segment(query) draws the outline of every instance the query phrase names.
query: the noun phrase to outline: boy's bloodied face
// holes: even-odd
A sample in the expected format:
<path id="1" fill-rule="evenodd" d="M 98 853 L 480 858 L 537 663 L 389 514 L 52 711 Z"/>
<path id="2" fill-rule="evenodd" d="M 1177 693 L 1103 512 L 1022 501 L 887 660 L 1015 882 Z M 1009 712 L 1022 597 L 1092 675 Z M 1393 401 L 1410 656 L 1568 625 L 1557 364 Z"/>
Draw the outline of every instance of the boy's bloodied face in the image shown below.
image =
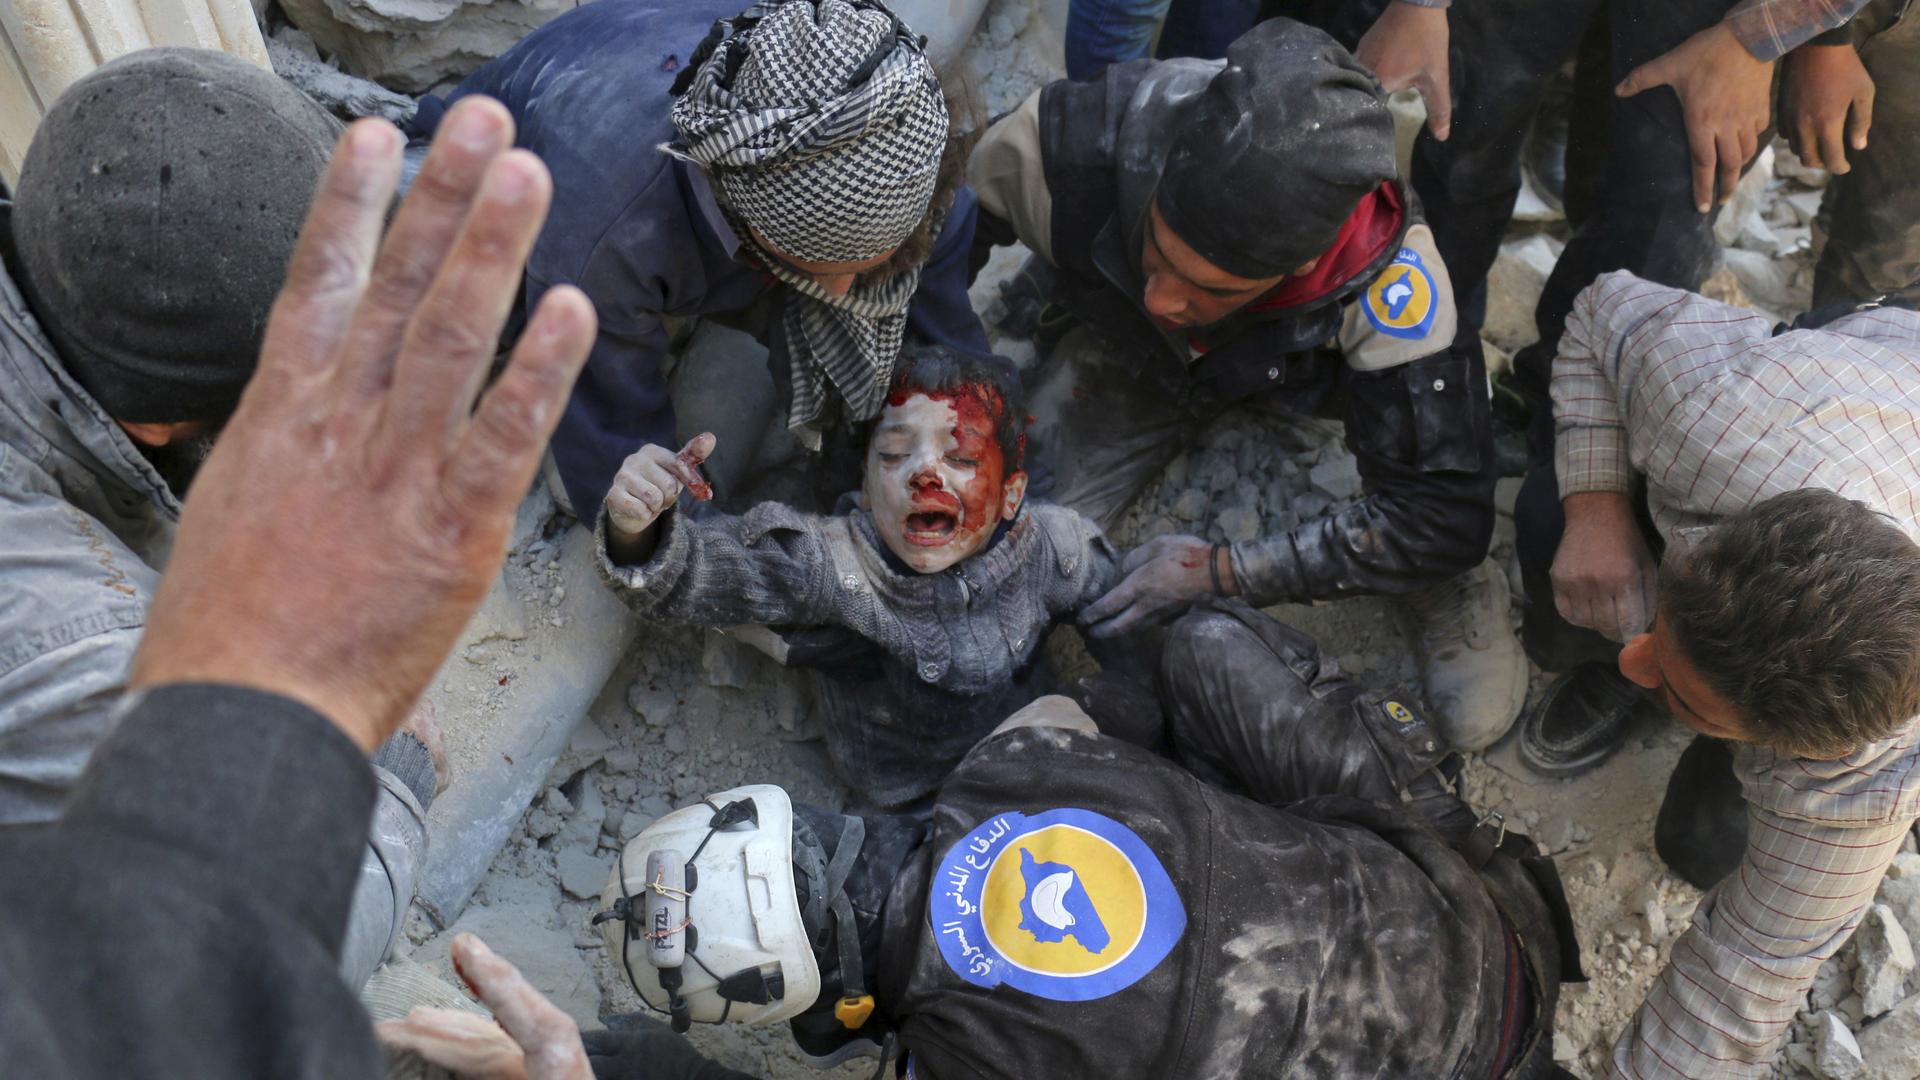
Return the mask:
<path id="1" fill-rule="evenodd" d="M 994 436 L 999 397 L 989 388 L 964 387 L 934 395 L 912 390 L 891 396 L 869 444 L 864 483 L 865 502 L 885 543 L 895 555 L 918 573 L 937 573 L 973 555 L 986 545 L 1000 521 L 1015 517 L 1027 486 L 1024 472 L 1008 472 L 1004 454 Z"/>

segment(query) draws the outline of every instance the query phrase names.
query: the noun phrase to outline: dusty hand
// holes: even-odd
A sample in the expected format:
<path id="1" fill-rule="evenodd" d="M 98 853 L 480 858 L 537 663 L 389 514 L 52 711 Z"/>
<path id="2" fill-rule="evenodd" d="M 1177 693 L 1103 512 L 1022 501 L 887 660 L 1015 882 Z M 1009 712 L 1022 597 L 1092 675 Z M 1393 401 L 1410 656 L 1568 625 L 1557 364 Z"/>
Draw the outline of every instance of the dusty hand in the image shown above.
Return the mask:
<path id="1" fill-rule="evenodd" d="M 1613 640 L 1623 643 L 1651 626 L 1656 606 L 1657 566 L 1645 542 L 1627 496 L 1609 493 L 1590 493 L 1567 497 L 1565 528 L 1550 571 L 1556 609 L 1568 622 L 1598 631 Z"/>
<path id="2" fill-rule="evenodd" d="M 717 444 L 717 438 L 709 432 L 695 437 L 678 453 L 656 444 L 645 445 L 625 460 L 615 478 L 605 501 L 608 530 L 613 540 L 629 542 L 639 537 L 675 502 L 682 489 L 702 483 L 691 471 L 711 455 Z"/>
<path id="3" fill-rule="evenodd" d="M 417 1008 L 404 1020 L 379 1024 L 379 1036 L 385 1046 L 409 1050 L 467 1080 L 590 1080 L 593 1076 L 579 1030 L 572 1019 L 532 986 L 511 963 L 498 956 L 474 935 L 463 933 L 455 938 L 451 952 L 457 974 L 492 1013 L 492 1019 L 456 1009 Z"/>
<path id="4" fill-rule="evenodd" d="M 1837 175 L 1850 171 L 1845 149 L 1866 149 L 1875 96 L 1875 85 L 1852 45 L 1803 45 L 1786 56 L 1780 121 L 1794 153 L 1809 167 L 1824 168 Z"/>
<path id="5" fill-rule="evenodd" d="M 452 779 L 450 762 L 445 750 L 443 733 L 438 721 L 437 710 L 431 699 L 422 697 L 401 725 L 401 730 L 410 734 L 427 750 L 433 766 L 436 784 L 435 794 L 444 792 Z"/>
<path id="6" fill-rule="evenodd" d="M 1631 97 L 1658 86 L 1670 86 L 1678 98 L 1683 112 L 1693 168 L 1693 192 L 1697 209 L 1704 214 L 1716 203 L 1716 176 L 1719 188 L 1717 202 L 1724 203 L 1737 187 L 1742 167 L 1757 153 L 1759 137 L 1768 126 L 1771 109 L 1772 62 L 1755 59 L 1725 23 L 1716 23 L 1666 53 L 1633 70 L 1614 90 L 1620 97 Z"/>
<path id="7" fill-rule="evenodd" d="M 1207 564 L 1214 548 L 1205 540 L 1191 536 L 1161 536 L 1131 551 L 1122 564 L 1123 580 L 1083 611 L 1079 620 L 1096 637 L 1114 636 L 1169 620 L 1201 597 L 1213 594 L 1213 573 Z M 1230 560 L 1223 555 L 1219 559 L 1222 588 L 1230 595 L 1238 591 L 1231 577 Z"/>
<path id="8" fill-rule="evenodd" d="M 381 243 L 382 229 L 400 170 L 402 138 L 384 121 L 362 120 L 348 128 L 321 183 L 266 330 L 260 364 L 232 421 L 195 481 L 168 570 L 149 614 L 131 681 L 136 688 L 191 680 L 249 686 L 293 697 L 326 716 L 370 753 L 400 725 L 495 577 L 504 557 L 516 506 L 526 491 L 595 331 L 593 308 L 577 289 L 549 290 L 498 380 L 473 407 L 550 198 L 551 181 L 537 157 L 512 147 L 512 120 L 500 104 L 472 96 L 448 114 L 420 175 Z"/>
<path id="9" fill-rule="evenodd" d="M 1450 132 L 1451 107 L 1449 63 L 1449 27 L 1446 8 L 1430 8 L 1392 0 L 1357 44 L 1355 57 L 1374 71 L 1388 94 L 1411 86 L 1419 92 L 1426 106 L 1428 128 L 1436 139 L 1446 140 Z"/>

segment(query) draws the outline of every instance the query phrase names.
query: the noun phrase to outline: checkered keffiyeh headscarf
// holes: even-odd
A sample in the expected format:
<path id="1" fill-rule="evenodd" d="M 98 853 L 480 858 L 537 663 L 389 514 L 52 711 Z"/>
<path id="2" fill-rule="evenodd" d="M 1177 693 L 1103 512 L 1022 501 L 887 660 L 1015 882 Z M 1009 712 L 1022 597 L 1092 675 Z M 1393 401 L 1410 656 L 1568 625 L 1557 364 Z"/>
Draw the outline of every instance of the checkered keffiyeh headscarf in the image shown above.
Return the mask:
<path id="1" fill-rule="evenodd" d="M 928 211 L 949 129 L 944 96 L 920 39 L 877 0 L 766 0 L 715 26 L 676 83 L 672 117 L 679 139 L 665 149 L 706 168 L 741 241 L 795 294 L 786 305 L 784 327 L 790 348 L 793 392 L 788 425 L 814 441 L 830 381 L 855 419 L 868 419 L 880 410 L 905 330 L 906 307 L 917 286 L 917 270 L 857 285 L 844 297 L 834 297 L 760 247 L 743 225 L 749 223 L 780 256 L 816 262 L 861 262 L 890 253 L 913 233 Z"/>

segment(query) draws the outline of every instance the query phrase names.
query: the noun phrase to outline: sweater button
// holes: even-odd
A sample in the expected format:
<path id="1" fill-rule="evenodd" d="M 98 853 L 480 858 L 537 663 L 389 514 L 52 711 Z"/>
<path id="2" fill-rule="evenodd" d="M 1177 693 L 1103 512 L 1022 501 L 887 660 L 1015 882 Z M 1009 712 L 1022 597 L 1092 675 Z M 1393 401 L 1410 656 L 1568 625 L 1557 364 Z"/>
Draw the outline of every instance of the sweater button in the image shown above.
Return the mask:
<path id="1" fill-rule="evenodd" d="M 1074 572 L 1077 565 L 1077 557 L 1069 556 L 1063 562 L 1063 571 L 1069 574 Z"/>
<path id="2" fill-rule="evenodd" d="M 850 573 L 843 577 L 842 583 L 845 588 L 851 590 L 857 590 L 860 585 L 860 580 L 857 575 Z"/>
<path id="3" fill-rule="evenodd" d="M 1270 381 L 1277 380 L 1280 374 L 1280 369 L 1277 367 L 1270 367 L 1267 372 L 1267 377 Z"/>
<path id="4" fill-rule="evenodd" d="M 1024 638 L 1017 638 L 1012 643 L 1013 650 L 1017 651 L 1024 648 L 1025 640 Z"/>
<path id="5" fill-rule="evenodd" d="M 936 679 L 939 673 L 936 665 L 930 662 L 922 664 L 919 669 L 920 674 L 923 679 L 929 681 Z"/>
<path id="6" fill-rule="evenodd" d="M 1444 391 L 1446 387 L 1446 383 L 1444 379 L 1435 379 L 1432 385 L 1433 390 L 1437 392 Z"/>

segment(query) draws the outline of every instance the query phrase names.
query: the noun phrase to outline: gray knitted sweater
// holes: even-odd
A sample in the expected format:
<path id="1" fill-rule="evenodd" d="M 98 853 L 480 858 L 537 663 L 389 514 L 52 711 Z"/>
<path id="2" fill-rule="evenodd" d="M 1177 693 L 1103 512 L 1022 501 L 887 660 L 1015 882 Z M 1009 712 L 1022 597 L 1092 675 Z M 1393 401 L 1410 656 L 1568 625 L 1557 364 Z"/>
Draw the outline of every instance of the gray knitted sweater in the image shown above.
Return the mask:
<path id="1" fill-rule="evenodd" d="M 608 556 L 602 519 L 597 556 L 605 580 L 635 611 L 648 619 L 715 627 L 743 624 L 803 627 L 837 625 L 852 629 L 913 670 L 920 680 L 955 694 L 976 695 L 995 690 L 1028 663 L 1050 624 L 1092 602 L 1116 580 L 1119 559 L 1099 527 L 1077 512 L 1049 504 L 1029 503 L 994 546 L 938 574 L 916 574 L 890 559 L 865 509 L 829 516 L 803 514 L 782 504 L 766 503 L 741 516 L 668 514 L 659 525 L 663 532 L 652 558 L 637 566 L 615 566 Z"/>
<path id="2" fill-rule="evenodd" d="M 1118 578 L 1118 556 L 1097 525 L 1074 510 L 1030 502 L 991 548 L 938 574 L 916 574 L 890 557 L 864 508 L 830 516 L 809 515 L 769 502 L 741 516 L 669 514 L 653 556 L 642 565 L 614 566 L 607 555 L 603 518 L 597 551 L 602 574 L 613 590 L 645 618 L 719 628 L 747 623 L 788 628 L 835 628 L 863 637 L 878 653 L 878 664 L 845 664 L 809 673 L 816 704 L 827 727 L 829 751 L 843 780 L 882 805 L 899 805 L 931 792 L 972 745 L 1020 705 L 1048 689 L 1049 673 L 1036 670 L 1036 652 L 1049 627 L 1101 595 Z"/>

